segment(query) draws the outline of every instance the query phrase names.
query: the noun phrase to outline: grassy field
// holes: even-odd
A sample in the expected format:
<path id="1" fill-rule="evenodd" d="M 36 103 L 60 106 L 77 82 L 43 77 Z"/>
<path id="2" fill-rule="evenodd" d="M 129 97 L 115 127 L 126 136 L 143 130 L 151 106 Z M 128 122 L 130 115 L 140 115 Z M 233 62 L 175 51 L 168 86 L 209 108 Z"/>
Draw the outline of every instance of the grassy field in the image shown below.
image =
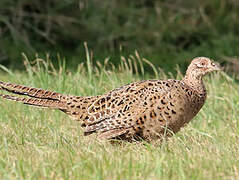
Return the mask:
<path id="1" fill-rule="evenodd" d="M 216 73 L 205 78 L 208 95 L 206 103 L 196 118 L 168 141 L 164 142 L 160 145 L 137 143 L 124 143 L 113 145 L 108 142 L 100 142 L 93 136 L 84 137 L 79 123 L 72 120 L 63 113 L 56 110 L 42 109 L 26 106 L 21 104 L 0 99 L 0 179 L 239 179 L 239 103 L 238 84 L 225 73 Z M 148 62 L 135 56 L 128 60 L 122 59 L 121 65 L 117 67 L 111 66 L 107 59 L 104 64 L 97 63 L 93 66 L 88 56 L 86 65 L 79 65 L 77 71 L 71 73 L 61 62 L 58 68 L 52 67 L 50 62 L 37 59 L 32 66 L 25 57 L 26 72 L 11 71 L 2 67 L 1 80 L 52 90 L 59 92 L 84 96 L 100 94 L 127 83 L 143 79 L 156 78 L 164 79 L 173 77 L 173 75 L 165 75 L 159 68 L 149 65 L 152 69 L 152 75 L 145 74 L 142 64 Z M 182 78 L 180 72 L 173 78 Z"/>

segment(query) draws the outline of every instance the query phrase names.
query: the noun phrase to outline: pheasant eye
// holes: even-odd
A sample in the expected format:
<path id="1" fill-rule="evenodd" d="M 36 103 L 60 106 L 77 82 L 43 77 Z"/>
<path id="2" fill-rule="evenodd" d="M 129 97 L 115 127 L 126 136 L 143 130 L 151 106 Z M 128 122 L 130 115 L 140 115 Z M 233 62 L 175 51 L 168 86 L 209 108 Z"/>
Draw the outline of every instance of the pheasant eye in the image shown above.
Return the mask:
<path id="1" fill-rule="evenodd" d="M 199 68 L 204 68 L 206 64 L 204 61 L 202 61 L 197 63 L 196 62 L 196 66 Z"/>

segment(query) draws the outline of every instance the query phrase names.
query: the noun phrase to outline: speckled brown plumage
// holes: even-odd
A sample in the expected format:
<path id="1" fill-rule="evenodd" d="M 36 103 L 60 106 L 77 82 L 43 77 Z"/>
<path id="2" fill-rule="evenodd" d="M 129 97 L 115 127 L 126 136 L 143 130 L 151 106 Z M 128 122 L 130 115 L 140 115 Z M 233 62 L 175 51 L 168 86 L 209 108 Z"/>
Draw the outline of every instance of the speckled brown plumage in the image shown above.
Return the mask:
<path id="1" fill-rule="evenodd" d="M 203 105 L 206 99 L 206 90 L 201 77 L 214 70 L 220 70 L 220 67 L 207 57 L 198 57 L 193 60 L 187 70 L 185 77 L 181 80 L 148 80 L 132 83 L 113 90 L 103 95 L 89 97 L 85 97 L 66 95 L 54 92 L 12 84 L 10 83 L 0 82 L 0 89 L 16 94 L 28 96 L 28 98 L 1 94 L 0 96 L 6 99 L 23 102 L 25 104 L 36 106 L 45 107 L 56 108 L 64 112 L 80 122 L 84 130 L 85 135 L 97 132 L 99 139 L 110 139 L 114 138 L 130 140 L 135 139 L 153 140 L 158 139 L 165 135 L 169 135 L 177 132 L 197 114 Z"/>

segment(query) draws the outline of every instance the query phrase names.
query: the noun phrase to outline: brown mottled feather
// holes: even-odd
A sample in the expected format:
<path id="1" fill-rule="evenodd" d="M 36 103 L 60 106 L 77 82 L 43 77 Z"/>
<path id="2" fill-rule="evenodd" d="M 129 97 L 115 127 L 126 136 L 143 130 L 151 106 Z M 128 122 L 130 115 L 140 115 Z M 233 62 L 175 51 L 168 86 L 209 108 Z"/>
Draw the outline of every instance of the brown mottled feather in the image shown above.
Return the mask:
<path id="1" fill-rule="evenodd" d="M 221 69 L 211 60 L 204 57 L 200 57 L 194 59 L 190 65 L 183 80 L 149 80 L 132 83 L 113 90 L 103 95 L 87 97 L 74 96 L 70 95 L 66 95 L 50 91 L 2 82 L 0 82 L 0 89 L 11 93 L 30 97 L 27 98 L 0 94 L 1 97 L 6 99 L 23 102 L 25 104 L 36 106 L 45 107 L 56 108 L 66 113 L 75 119 L 81 122 L 81 126 L 85 128 L 85 136 L 97 132 L 100 139 L 110 139 L 115 138 L 128 140 L 137 139 L 144 139 L 150 141 L 155 139 L 159 139 L 166 134 L 168 136 L 179 131 L 181 127 L 190 121 L 199 111 L 203 105 L 206 99 L 206 91 L 202 79 L 203 76 L 212 71 Z"/>

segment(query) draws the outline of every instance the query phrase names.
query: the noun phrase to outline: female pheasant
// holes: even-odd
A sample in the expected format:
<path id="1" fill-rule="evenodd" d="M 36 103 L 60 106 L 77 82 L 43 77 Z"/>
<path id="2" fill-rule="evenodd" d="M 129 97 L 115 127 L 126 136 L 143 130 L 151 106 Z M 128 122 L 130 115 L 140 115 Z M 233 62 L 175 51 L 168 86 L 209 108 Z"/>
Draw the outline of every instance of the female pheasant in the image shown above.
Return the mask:
<path id="1" fill-rule="evenodd" d="M 205 102 L 206 98 L 206 90 L 202 80 L 203 76 L 213 71 L 222 70 L 217 64 L 208 58 L 204 57 L 197 57 L 192 61 L 187 70 L 185 77 L 181 80 L 147 80 L 128 84 L 102 95 L 85 97 L 70 95 L 66 95 L 50 91 L 2 82 L 0 80 L 0 89 L 18 95 L 28 96 L 28 98 L 4 94 L 0 94 L 2 98 L 21 102 L 28 105 L 53 108 L 59 109 L 80 122 L 82 127 L 84 127 L 84 134 L 88 135 L 92 133 L 97 133 L 99 139 L 121 139 L 126 140 L 143 139 L 149 141 L 160 139 L 165 135 L 168 136 L 177 132 L 197 114 Z"/>

